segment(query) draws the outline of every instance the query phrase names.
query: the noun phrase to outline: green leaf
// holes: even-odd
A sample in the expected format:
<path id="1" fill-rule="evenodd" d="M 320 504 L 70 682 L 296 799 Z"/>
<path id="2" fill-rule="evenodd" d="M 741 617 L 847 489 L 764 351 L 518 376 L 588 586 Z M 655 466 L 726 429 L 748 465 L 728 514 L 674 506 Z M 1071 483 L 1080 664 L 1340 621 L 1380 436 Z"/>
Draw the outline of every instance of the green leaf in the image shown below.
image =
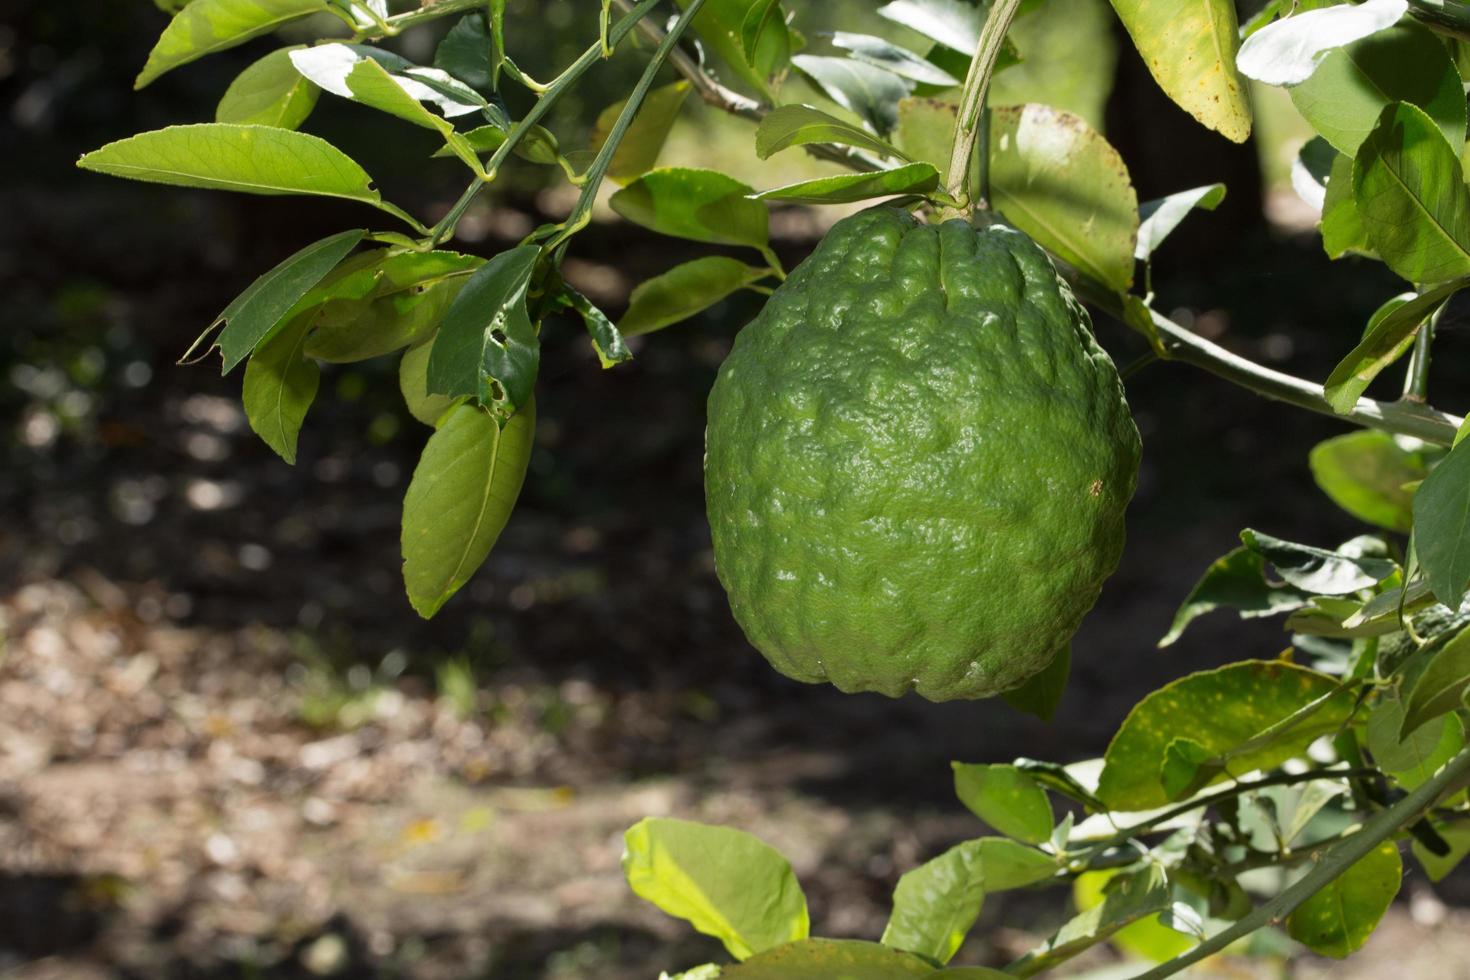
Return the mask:
<path id="1" fill-rule="evenodd" d="M 662 168 L 647 173 L 612 195 L 608 202 L 613 210 L 628 220 L 662 234 L 714 244 L 743 245 L 764 249 L 768 241 L 769 216 L 765 206 L 748 198 L 753 189 L 738 180 L 715 171 L 689 168 Z"/>
<path id="2" fill-rule="evenodd" d="M 1461 442 L 1428 475 L 1413 496 L 1413 540 L 1418 560 L 1435 595 L 1442 604 L 1457 610 L 1470 578 L 1470 443 Z"/>
<path id="3" fill-rule="evenodd" d="M 1182 736 L 1171 739 L 1166 747 L 1159 775 L 1161 784 L 1169 800 L 1180 800 L 1195 794 L 1223 771 L 1223 766 L 1209 750 L 1195 740 Z"/>
<path id="4" fill-rule="evenodd" d="M 1111 808 L 1130 812 L 1165 806 L 1170 801 L 1160 778 L 1160 768 L 1170 743 L 1180 737 L 1188 737 L 1216 756 L 1227 754 L 1327 695 L 1334 695 L 1282 737 L 1233 759 L 1233 770 L 1270 769 L 1299 754 L 1317 737 L 1335 732 L 1352 712 L 1353 693 L 1339 689 L 1334 678 L 1281 661 L 1246 661 L 1186 676 L 1148 695 L 1133 708 L 1109 745 L 1096 794 Z"/>
<path id="5" fill-rule="evenodd" d="M 435 49 L 434 66 L 482 93 L 492 92 L 496 89 L 494 48 L 489 27 L 482 13 L 471 13 L 460 18 L 450 29 Z"/>
<path id="6" fill-rule="evenodd" d="M 608 317 L 585 296 L 571 287 L 563 285 L 564 294 L 571 307 L 581 316 L 588 331 L 592 346 L 603 368 L 609 368 L 631 360 L 632 356 L 617 328 Z"/>
<path id="7" fill-rule="evenodd" d="M 1274 615 L 1300 608 L 1307 598 L 1300 590 L 1271 584 L 1266 578 L 1264 558 L 1247 548 L 1239 547 L 1212 563 L 1179 608 L 1168 632 L 1157 644 L 1162 648 L 1175 643 L 1194 619 L 1220 608 L 1235 608 L 1242 618 L 1256 618 Z"/>
<path id="8" fill-rule="evenodd" d="M 793 64 L 835 102 L 854 113 L 877 134 L 885 136 L 892 132 L 897 122 L 898 103 L 913 91 L 913 83 L 885 69 L 855 59 L 824 56 L 798 55 L 792 59 Z"/>
<path id="9" fill-rule="evenodd" d="M 348 281 L 340 282 L 317 311 L 306 347 L 307 356 L 335 363 L 356 362 L 388 354 L 415 343 L 437 327 L 452 302 L 484 260 L 448 251 L 386 253 L 370 266 L 355 271 Z"/>
<path id="10" fill-rule="evenodd" d="M 1246 546 L 1272 564 L 1278 573 L 1288 584 L 1305 591 L 1327 595 L 1344 595 L 1368 588 L 1393 574 L 1398 566 L 1389 559 L 1364 555 L 1361 548 L 1347 547 L 1333 551 L 1286 541 L 1246 528 L 1240 535 Z"/>
<path id="11" fill-rule="evenodd" d="M 991 145 L 991 201 L 1007 219 L 1043 246 L 1099 283 L 1121 291 L 1131 286 L 1139 221 L 1137 199 L 1122 160 L 1104 138 L 1076 116 L 1039 105 L 998 107 L 992 111 Z"/>
<path id="12" fill-rule="evenodd" d="M 905 980 L 935 976 L 934 967 L 919 957 L 878 944 L 856 940 L 814 939 L 790 943 L 759 954 L 740 964 L 724 968 L 720 975 L 721 980 Z"/>
<path id="13" fill-rule="evenodd" d="M 177 126 L 142 133 L 104 146 L 81 157 L 77 165 L 83 169 L 148 182 L 267 195 L 306 194 L 343 198 L 378 206 L 382 200 L 368 175 L 357 163 L 325 140 L 306 134 L 268 126 L 208 123 Z"/>
<path id="14" fill-rule="evenodd" d="M 937 857 L 905 873 L 895 888 L 892 913 L 881 939 L 883 945 L 925 956 L 944 964 L 954 956 L 978 917 L 986 893 L 983 863 L 977 841 L 969 841 L 956 846 Z"/>
<path id="15" fill-rule="evenodd" d="M 1403 356 L 1413 344 L 1422 323 L 1444 299 L 1425 302 L 1428 295 L 1418 297 L 1413 293 L 1404 293 L 1389 299 L 1370 317 L 1362 340 L 1334 369 L 1324 384 L 1324 396 L 1338 414 L 1349 414 L 1356 405 L 1358 399 L 1376 376 Z M 1434 294 L 1451 287 L 1450 291 L 1464 287 L 1465 280 L 1456 280 L 1430 291 Z"/>
<path id="16" fill-rule="evenodd" d="M 1243 80 L 1235 64 L 1239 43 L 1235 4 L 1229 0 L 1111 0 L 1140 55 L 1165 93 L 1204 125 L 1240 143 L 1250 135 L 1251 112 Z"/>
<path id="17" fill-rule="evenodd" d="M 1316 595 L 1286 619 L 1285 628 L 1290 632 L 1337 639 L 1353 639 L 1387 635 L 1400 629 L 1397 622 L 1386 618 L 1372 621 L 1359 620 L 1362 607 L 1356 599 Z"/>
<path id="18" fill-rule="evenodd" d="M 288 312 L 342 260 L 365 236 L 365 230 L 355 229 L 317 241 L 292 255 L 258 278 L 228 305 L 215 319 L 204 335 L 224 324 L 217 341 L 223 360 L 223 373 L 227 373 L 281 326 Z"/>
<path id="19" fill-rule="evenodd" d="M 1212 211 L 1223 201 L 1227 190 L 1224 184 L 1216 183 L 1174 193 L 1163 198 L 1143 203 L 1139 207 L 1140 221 L 1134 255 L 1138 260 L 1148 261 L 1153 253 L 1193 209 Z"/>
<path id="20" fill-rule="evenodd" d="M 1405 697 L 1405 712 L 1401 729 L 1403 733 L 1414 732 L 1434 719 L 1463 706 L 1466 691 L 1470 688 L 1470 630 L 1462 632 L 1432 654 Z"/>
<path id="21" fill-rule="evenodd" d="M 808 937 L 809 921 L 806 900 L 788 862 L 779 853 L 750 834 L 735 829 L 671 819 L 645 818 L 626 832 L 622 868 L 633 891 L 667 913 L 690 922 L 696 930 L 719 939 L 734 958 L 743 960 L 776 948 Z"/>
<path id="22" fill-rule="evenodd" d="M 172 19 L 150 53 L 146 64 L 135 83 L 135 88 L 141 89 L 165 72 L 209 54 L 235 46 L 255 37 L 272 31 L 293 20 L 328 9 L 325 0 L 193 0 Z"/>
<path id="23" fill-rule="evenodd" d="M 432 335 L 410 348 L 402 357 L 399 367 L 400 389 L 408 410 L 413 417 L 426 425 L 435 426 L 441 418 L 459 399 L 430 393 L 427 386 L 428 365 L 433 339 Z"/>
<path id="24" fill-rule="evenodd" d="M 831 42 L 834 46 L 848 51 L 853 59 L 884 69 L 903 78 L 924 84 L 951 87 L 961 85 L 961 79 L 955 77 L 930 61 L 885 39 L 869 35 L 835 31 L 831 36 Z"/>
<path id="25" fill-rule="evenodd" d="M 1401 18 L 1406 8 L 1405 0 L 1369 0 L 1359 5 L 1337 5 L 1298 13 L 1256 29 L 1240 48 L 1237 63 L 1242 74 L 1270 85 L 1289 86 L 1306 83 L 1330 51 L 1389 28 Z"/>
<path id="26" fill-rule="evenodd" d="M 1353 167 L 1354 200 L 1368 238 L 1385 263 L 1397 274 L 1413 283 L 1438 283 L 1470 274 L 1470 197 L 1457 154 L 1424 110 L 1405 103 L 1394 103 L 1385 108 L 1374 129 L 1362 143 Z"/>
<path id="27" fill-rule="evenodd" d="M 1402 864 L 1396 843 L 1390 840 L 1382 843 L 1309 899 L 1288 916 L 1286 924 L 1289 935 L 1318 954 L 1338 958 L 1345 957 L 1361 947 L 1375 928 L 1397 893 L 1402 880 Z"/>
<path id="28" fill-rule="evenodd" d="M 1412 842 L 1413 854 L 1423 867 L 1428 878 L 1434 882 L 1439 882 L 1449 875 L 1470 853 L 1470 824 L 1461 821 L 1446 823 L 1432 822 L 1431 826 L 1450 846 L 1449 853 L 1442 855 L 1433 854 L 1417 839 Z"/>
<path id="29" fill-rule="evenodd" d="M 1369 715 L 1366 730 L 1368 747 L 1378 765 L 1396 779 L 1403 788 L 1411 790 L 1424 783 L 1465 746 L 1465 729 L 1457 714 L 1450 713 L 1431 720 L 1405 733 L 1403 729 L 1406 715 L 1403 702 L 1396 696 L 1381 699 Z"/>
<path id="30" fill-rule="evenodd" d="M 633 288 L 628 309 L 617 325 L 624 338 L 649 333 L 686 319 L 712 306 L 741 288 L 770 275 L 770 269 L 754 267 L 725 256 L 707 256 L 684 263 Z"/>
<path id="31" fill-rule="evenodd" d="M 773 103 L 773 81 L 778 83 L 789 63 L 794 44 L 783 13 L 778 4 L 772 12 L 764 9 L 769 0 L 708 0 L 693 20 L 692 28 L 703 43 L 723 60 L 742 83 L 768 103 Z M 745 42 L 747 18 L 761 8 L 756 15 L 762 19 L 762 28 L 756 31 L 753 49 L 748 55 Z M 681 9 L 687 9 L 690 0 L 675 0 Z"/>
<path id="32" fill-rule="evenodd" d="M 304 356 L 303 350 L 307 333 L 311 325 L 309 316 L 301 315 L 268 341 L 258 347 L 248 360 L 244 376 L 242 396 L 243 408 L 251 428 L 290 465 L 296 462 L 298 435 L 307 412 L 318 391 L 320 370 L 315 362 Z"/>
<path id="33" fill-rule="evenodd" d="M 952 152 L 957 106 L 954 102 L 936 98 L 911 97 L 900 100 L 898 107 L 898 122 L 894 138 L 907 159 L 931 163 L 940 172 L 948 169 Z M 972 165 L 972 176 L 976 171 Z"/>
<path id="34" fill-rule="evenodd" d="M 408 106 L 404 100 L 379 84 L 364 93 L 355 92 L 349 81 L 364 61 L 372 61 L 387 74 L 404 95 L 416 102 L 434 104 L 447 118 L 481 112 L 494 117 L 492 121 L 504 124 L 504 113 L 468 85 L 439 69 L 421 67 L 401 56 L 377 46 L 333 42 L 291 52 L 291 60 L 299 72 L 323 89 L 340 97 L 357 100 L 423 126 L 422 114 Z"/>
<path id="35" fill-rule="evenodd" d="M 534 404 L 528 403 L 501 428 L 496 419 L 473 404 L 462 404 L 446 415 L 426 444 L 405 496 L 402 530 L 403 575 L 411 604 L 423 618 L 431 618 L 483 563 L 510 517 L 521 488 L 531 453 L 535 426 Z"/>
<path id="36" fill-rule="evenodd" d="M 1324 249 L 1329 258 L 1337 259 L 1348 252 L 1371 256 L 1372 250 L 1353 195 L 1353 158 L 1340 153 L 1333 161 L 1326 186 L 1321 223 Z"/>
<path id="37" fill-rule="evenodd" d="M 474 146 L 446 119 L 432 112 L 403 86 L 401 79 L 391 74 L 373 58 L 364 58 L 353 66 L 346 78 L 345 83 L 354 100 L 439 134 L 450 151 L 478 175 L 485 176 Z"/>
<path id="38" fill-rule="evenodd" d="M 1158 918 L 1145 916 L 1111 935 L 1109 941 L 1121 950 L 1152 962 L 1162 962 L 1182 954 L 1197 945 L 1196 940 L 1164 925 Z M 1121 872 L 1114 870 L 1084 872 L 1073 883 L 1073 901 L 1081 912 L 1094 908 L 1106 900 L 1108 884 Z"/>
<path id="39" fill-rule="evenodd" d="M 504 420 L 530 400 L 539 368 L 540 348 L 537 327 L 530 319 L 526 296 L 540 251 L 537 245 L 522 245 L 495 256 L 473 274 L 445 313 L 429 359 L 428 383 L 431 393 L 472 397 Z"/>
<path id="40" fill-rule="evenodd" d="M 848 203 L 882 197 L 928 193 L 938 188 L 939 174 L 933 165 L 921 162 L 909 164 L 888 170 L 866 173 L 841 174 L 807 180 L 771 189 L 752 195 L 755 199 L 807 204 L 825 204 Z"/>
<path id="41" fill-rule="evenodd" d="M 542 165 L 558 165 L 561 159 L 558 141 L 550 131 L 538 125 L 533 125 L 523 136 L 512 152 L 518 157 Z M 502 145 L 508 136 L 508 130 L 497 124 L 487 124 L 461 133 L 462 138 L 480 155 L 491 153 Z M 456 155 L 452 148 L 447 145 L 434 153 L 435 158 Z"/>
<path id="42" fill-rule="evenodd" d="M 1071 646 L 1065 646 L 1042 671 L 1034 675 L 1020 686 L 1002 694 L 1002 698 L 1012 707 L 1048 722 L 1052 719 L 1064 693 L 1070 672 L 1071 660 Z"/>
<path id="43" fill-rule="evenodd" d="M 669 85 L 654 89 L 648 93 L 613 155 L 606 176 L 621 185 L 653 169 L 691 89 L 689 82 L 679 81 Z M 598 116 L 591 141 L 591 151 L 600 150 L 626 104 L 625 99 L 608 107 Z"/>
<path id="44" fill-rule="evenodd" d="M 293 130 L 298 129 L 314 108 L 320 91 L 316 85 L 300 75 L 290 60 L 290 53 L 295 48 L 283 48 L 266 55 L 242 71 L 232 82 L 217 105 L 216 122 L 249 125 L 261 125 Z"/>
<path id="45" fill-rule="evenodd" d="M 895 0 L 878 9 L 879 16 L 908 28 L 951 49 L 967 55 L 973 55 L 977 48 L 985 11 L 980 7 L 958 0 Z"/>
<path id="46" fill-rule="evenodd" d="M 1462 145 L 1466 136 L 1466 103 L 1460 75 L 1442 41 L 1431 31 L 1409 20 L 1382 32 L 1330 51 L 1307 80 L 1289 89 L 1293 102 L 1306 120 L 1337 149 L 1348 156 L 1354 155 L 1388 104 L 1398 101 L 1414 104 L 1426 111 L 1453 146 Z"/>
<path id="47" fill-rule="evenodd" d="M 762 118 L 756 132 L 756 154 L 763 160 L 788 147 L 818 143 L 838 144 L 872 151 L 884 156 L 904 158 L 902 153 L 886 142 L 861 129 L 818 109 L 804 105 L 789 105 L 776 108 Z"/>
<path id="48" fill-rule="evenodd" d="M 1012 964 L 1011 971 L 1030 976 L 1043 971 L 1080 953 L 1115 934 L 1133 922 L 1168 909 L 1170 905 L 1170 891 L 1162 867 L 1151 863 L 1140 871 L 1118 874 L 1105 884 L 1103 902 L 1082 911 L 1067 923 L 1043 945 Z"/>
<path id="49" fill-rule="evenodd" d="M 761 44 L 767 31 L 774 30 L 786 30 L 783 11 L 778 0 L 755 0 L 747 9 L 741 25 L 741 53 L 746 64 L 753 64 L 759 55 Z"/>
<path id="50" fill-rule="evenodd" d="M 1049 839 L 1054 822 L 1050 801 L 1045 792 L 1033 778 L 1012 765 L 988 765 L 952 763 L 956 793 L 962 803 L 986 823 L 1002 834 L 1029 843 L 1042 843 Z"/>
<path id="51" fill-rule="evenodd" d="M 1301 148 L 1291 166 L 1290 177 L 1293 189 L 1299 197 L 1314 209 L 1320 211 L 1325 205 L 1325 189 L 1334 159 L 1340 155 L 1319 135 L 1308 140 Z"/>
<path id="52" fill-rule="evenodd" d="M 926 980 L 1013 980 L 1012 975 L 985 967 L 959 967 L 949 968 L 927 975 Z"/>
<path id="53" fill-rule="evenodd" d="M 1353 516 L 1388 530 L 1405 533 L 1411 530 L 1413 493 L 1404 486 L 1424 479 L 1429 471 L 1422 452 L 1404 447 L 1394 436 L 1378 431 L 1364 430 L 1335 437 L 1318 444 L 1309 455 L 1310 468 L 1318 485 L 1334 503 Z"/>

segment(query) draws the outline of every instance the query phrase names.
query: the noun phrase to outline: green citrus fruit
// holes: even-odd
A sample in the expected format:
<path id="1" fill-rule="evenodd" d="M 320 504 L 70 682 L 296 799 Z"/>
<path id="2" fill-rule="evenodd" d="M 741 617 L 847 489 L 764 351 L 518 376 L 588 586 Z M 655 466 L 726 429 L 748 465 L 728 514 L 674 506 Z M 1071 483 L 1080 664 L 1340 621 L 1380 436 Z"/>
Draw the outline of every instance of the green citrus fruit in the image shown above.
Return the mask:
<path id="1" fill-rule="evenodd" d="M 998 226 L 976 231 L 962 220 L 927 226 L 897 209 L 876 207 L 838 222 L 738 336 L 710 395 L 705 468 L 707 504 L 718 574 L 747 637 L 781 673 L 800 680 L 898 696 L 911 689 L 932 700 L 983 697 L 1010 690 L 1046 667 L 1070 639 L 1121 556 L 1126 505 L 1135 487 L 1140 448 L 1115 367 L 1092 337 L 1087 316 L 1042 250 L 1021 233 Z"/>

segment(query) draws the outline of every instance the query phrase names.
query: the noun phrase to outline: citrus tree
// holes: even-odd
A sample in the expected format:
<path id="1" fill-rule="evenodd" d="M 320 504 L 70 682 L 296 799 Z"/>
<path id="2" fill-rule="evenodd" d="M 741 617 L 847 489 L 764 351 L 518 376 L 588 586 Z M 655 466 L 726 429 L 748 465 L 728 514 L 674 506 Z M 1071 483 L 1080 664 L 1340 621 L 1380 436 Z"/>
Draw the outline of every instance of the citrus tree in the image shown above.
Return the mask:
<path id="1" fill-rule="evenodd" d="M 1154 310 L 1150 257 L 1191 210 L 1215 208 L 1226 188 L 1205 184 L 1140 204 L 1118 152 L 1080 115 L 1040 103 L 991 104 L 992 79 L 1019 64 L 1046 68 L 1049 50 L 1019 43 L 1027 18 L 1070 16 L 1066 0 L 891 0 L 876 11 L 907 43 L 851 30 L 805 36 L 801 0 L 585 0 L 585 50 L 554 77 L 537 81 L 519 67 L 504 0 L 158 0 L 172 14 L 137 84 L 288 25 L 320 27 L 320 40 L 267 51 L 222 93 L 215 120 L 136 134 L 82 156 L 87 171 L 191 187 L 349 199 L 377 221 L 313 243 L 260 275 L 211 324 L 185 359 L 219 355 L 226 373 L 243 365 L 243 403 L 252 428 L 289 464 L 319 381 L 319 366 L 395 355 L 407 409 L 431 430 L 403 503 L 403 576 L 412 607 L 431 617 L 483 563 L 515 505 L 532 447 L 541 324 L 556 312 L 580 317 L 605 368 L 630 360 L 626 338 L 667 328 L 746 288 L 770 297 L 736 342 L 710 396 L 705 485 L 718 571 L 745 634 L 778 670 L 800 680 L 936 700 L 995 696 L 1049 718 L 1067 681 L 1070 638 L 1118 561 L 1140 450 L 1118 372 L 1094 339 L 1083 300 L 1142 334 L 1156 359 L 1185 362 L 1289 406 L 1338 417 L 1354 430 L 1317 445 L 1308 461 L 1322 492 L 1364 524 L 1363 533 L 1337 546 L 1287 541 L 1248 528 L 1187 594 L 1163 646 L 1212 609 L 1286 618 L 1288 651 L 1183 677 L 1142 698 L 1099 760 L 952 765 L 956 796 L 991 830 L 902 875 L 887 930 L 873 942 L 812 938 L 801 888 L 781 855 L 739 830 L 651 818 L 627 831 L 624 870 L 636 893 L 722 942 L 735 962 L 694 967 L 684 978 L 1034 976 L 1104 941 L 1149 961 L 1136 976 L 1161 979 L 1220 952 L 1281 951 L 1287 937 L 1324 956 L 1346 956 L 1364 944 L 1400 888 L 1405 850 L 1436 881 L 1470 852 L 1470 752 L 1464 732 L 1470 676 L 1470 453 L 1462 420 L 1428 405 L 1427 378 L 1437 320 L 1452 295 L 1470 285 L 1470 195 L 1463 171 L 1470 6 L 1453 0 L 1269 0 L 1243 22 L 1231 0 L 1111 0 L 1116 14 L 1161 89 L 1205 126 L 1243 142 L 1253 127 L 1246 79 L 1283 88 L 1314 131 L 1292 174 L 1299 193 L 1319 210 L 1326 253 L 1379 260 L 1401 279 L 1324 382 L 1285 375 L 1224 350 Z M 304 128 L 321 93 L 381 110 L 383 131 L 415 125 L 442 137 L 439 165 L 467 170 L 463 197 L 431 225 L 384 198 L 360 164 Z M 639 285 L 616 324 L 559 274 L 605 185 L 611 207 L 623 220 L 728 251 L 684 262 Z M 807 152 L 842 170 L 761 190 L 714 170 L 657 166 L 666 135 L 689 96 L 747 121 L 755 155 Z M 448 248 L 469 206 L 510 167 L 553 167 L 580 192 L 569 215 L 489 258 Z M 1077 916 L 1005 970 L 948 967 L 990 893 L 1043 886 L 1069 889 Z M 646 62 L 635 86 L 611 99 L 586 146 L 544 128 L 547 112 L 597 64 L 628 46 Z M 793 204 L 850 206 L 810 256 L 788 272 L 769 245 L 769 207 Z M 440 21 L 431 65 L 398 54 L 394 38 Z M 1403 361 L 1402 397 L 1365 398 L 1375 378 Z M 816 105 L 784 96 L 800 75 Z"/>

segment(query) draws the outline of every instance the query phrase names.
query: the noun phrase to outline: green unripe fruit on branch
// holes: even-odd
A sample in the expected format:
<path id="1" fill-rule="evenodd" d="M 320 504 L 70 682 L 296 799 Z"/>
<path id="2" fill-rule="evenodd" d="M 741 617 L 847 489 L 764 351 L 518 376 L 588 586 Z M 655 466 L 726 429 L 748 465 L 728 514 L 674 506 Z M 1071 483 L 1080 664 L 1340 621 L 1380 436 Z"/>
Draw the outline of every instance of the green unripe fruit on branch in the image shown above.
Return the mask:
<path id="1" fill-rule="evenodd" d="M 707 503 L 718 573 L 745 635 L 781 673 L 800 680 L 898 696 L 911 689 L 932 700 L 985 697 L 1015 688 L 1047 666 L 1068 642 L 1119 560 L 1124 538 L 1124 512 L 1135 486 L 1141 446 L 1113 363 L 1095 342 L 1087 316 L 1042 250 L 1023 234 L 997 225 L 980 231 L 959 220 L 929 226 L 894 208 L 874 208 L 840 221 L 772 296 L 758 317 L 740 333 L 710 395 L 705 470 Z"/>

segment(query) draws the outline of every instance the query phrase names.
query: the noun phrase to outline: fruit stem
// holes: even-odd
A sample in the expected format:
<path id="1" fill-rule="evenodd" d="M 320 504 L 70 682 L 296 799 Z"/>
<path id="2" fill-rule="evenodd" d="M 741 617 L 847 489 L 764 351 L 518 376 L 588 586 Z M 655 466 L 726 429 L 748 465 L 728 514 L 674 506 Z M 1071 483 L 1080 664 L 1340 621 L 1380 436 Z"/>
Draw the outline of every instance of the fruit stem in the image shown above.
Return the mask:
<path id="1" fill-rule="evenodd" d="M 957 114 L 953 147 L 946 182 L 946 190 L 949 196 L 965 204 L 968 211 L 973 209 L 974 202 L 984 209 L 986 203 L 988 160 L 981 160 L 982 179 L 975 198 L 971 197 L 967 188 L 970 165 L 982 127 L 988 128 L 988 114 L 984 111 L 989 84 L 1007 32 L 1023 0 L 997 0 L 987 16 L 980 33 L 977 49 L 965 81 Z"/>

